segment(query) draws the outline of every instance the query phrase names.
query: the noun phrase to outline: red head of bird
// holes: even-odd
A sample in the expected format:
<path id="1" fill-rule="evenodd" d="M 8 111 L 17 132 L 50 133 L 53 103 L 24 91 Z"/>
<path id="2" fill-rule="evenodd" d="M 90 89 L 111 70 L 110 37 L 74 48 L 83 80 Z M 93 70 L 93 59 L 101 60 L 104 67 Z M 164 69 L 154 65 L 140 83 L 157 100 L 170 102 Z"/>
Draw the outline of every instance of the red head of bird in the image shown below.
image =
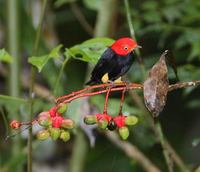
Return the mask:
<path id="1" fill-rule="evenodd" d="M 133 39 L 126 37 L 125 38 L 121 38 L 117 40 L 112 44 L 110 48 L 117 54 L 121 56 L 125 56 L 132 52 L 135 48 L 140 48 L 140 47 Z"/>

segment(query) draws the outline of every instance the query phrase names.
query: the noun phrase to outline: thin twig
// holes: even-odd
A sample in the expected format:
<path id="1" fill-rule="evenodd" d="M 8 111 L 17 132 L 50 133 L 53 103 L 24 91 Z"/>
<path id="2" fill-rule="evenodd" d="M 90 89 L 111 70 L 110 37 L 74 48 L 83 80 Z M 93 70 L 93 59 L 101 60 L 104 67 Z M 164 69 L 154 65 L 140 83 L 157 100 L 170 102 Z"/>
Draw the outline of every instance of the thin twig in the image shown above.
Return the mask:
<path id="1" fill-rule="evenodd" d="M 75 95 L 64 100 L 62 103 L 69 103 L 74 100 L 82 97 L 87 97 L 96 95 L 106 93 L 107 91 L 107 89 L 103 89 L 103 90 L 86 93 L 80 94 L 75 94 Z M 137 84 L 133 83 L 134 84 L 130 84 L 130 85 L 127 89 L 127 90 L 132 89 L 142 89 L 142 85 L 141 84 Z M 125 86 L 120 86 L 122 87 L 112 88 L 111 87 L 110 92 L 122 91 L 123 90 L 127 87 Z M 60 101 L 59 102 L 60 104 Z"/>
<path id="2" fill-rule="evenodd" d="M 104 83 L 106 84 L 101 84 L 90 86 L 72 93 L 59 97 L 54 101 L 57 103 L 63 102 L 62 101 L 67 99 L 71 97 L 73 97 L 84 92 L 90 91 L 94 89 L 103 88 L 111 87 L 113 84 L 111 83 Z M 116 83 L 115 85 L 116 87 L 119 86 L 127 86 L 127 83 Z M 141 86 L 143 85 L 139 84 L 132 83 L 131 85 L 134 87 L 143 87 Z M 112 89 L 111 90 L 112 92 Z"/>
<path id="3" fill-rule="evenodd" d="M 107 90 L 105 101 L 104 106 L 103 114 L 107 114 L 108 101 L 110 92 L 111 91 L 111 87 L 110 86 Z"/>
<path id="4" fill-rule="evenodd" d="M 92 96 L 105 93 L 107 92 L 107 87 L 111 87 L 112 85 L 112 83 L 107 83 L 105 84 L 101 84 L 90 86 L 85 88 L 60 97 L 55 100 L 56 104 L 63 103 L 69 103 L 74 100 L 79 98 L 84 97 Z M 130 83 L 128 86 L 127 83 L 120 83 L 115 85 L 117 86 L 115 87 L 110 89 L 110 93 L 111 92 L 121 91 L 125 89 L 128 91 L 129 90 L 138 89 L 142 89 L 144 85 L 136 83 Z M 197 86 L 200 85 L 200 81 L 193 81 L 191 82 L 184 82 L 170 85 L 169 87 L 169 91 L 172 91 L 181 88 L 193 86 Z M 101 87 L 101 90 L 91 92 L 87 93 L 84 93 L 90 91 L 94 89 L 100 89 Z"/>
<path id="5" fill-rule="evenodd" d="M 172 91 L 177 89 L 189 87 L 194 86 L 199 86 L 200 84 L 200 80 L 195 81 L 178 83 L 170 85 L 168 91 Z"/>
<path id="6" fill-rule="evenodd" d="M 37 52 L 39 45 L 41 32 L 42 26 L 43 21 L 46 7 L 47 3 L 47 0 L 44 0 L 43 2 L 41 14 L 39 22 L 37 29 L 35 42 L 34 45 L 32 54 L 35 55 Z M 29 96 L 30 110 L 30 114 L 29 121 L 32 121 L 33 119 L 33 111 L 34 91 L 34 87 L 36 71 L 35 67 L 32 66 L 31 69 L 31 78 L 30 83 Z M 28 159 L 27 170 L 28 172 L 32 172 L 32 128 L 31 126 L 29 130 L 28 141 Z"/>
<path id="7" fill-rule="evenodd" d="M 122 92 L 122 94 L 120 104 L 119 115 L 122 115 L 122 110 L 125 98 L 125 93 L 127 88 L 125 88 Z"/>

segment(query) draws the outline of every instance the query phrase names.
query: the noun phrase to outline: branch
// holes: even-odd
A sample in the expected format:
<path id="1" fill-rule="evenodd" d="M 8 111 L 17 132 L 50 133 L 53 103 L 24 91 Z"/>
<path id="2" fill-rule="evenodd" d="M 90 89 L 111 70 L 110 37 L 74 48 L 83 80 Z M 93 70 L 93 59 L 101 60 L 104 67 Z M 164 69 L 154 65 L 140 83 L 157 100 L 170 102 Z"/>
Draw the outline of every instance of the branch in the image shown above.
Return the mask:
<path id="1" fill-rule="evenodd" d="M 72 93 L 59 97 L 54 101 L 57 103 L 59 103 L 63 101 L 64 100 L 70 99 L 65 103 L 68 103 L 75 99 L 79 98 L 80 97 L 92 96 L 94 95 L 101 94 L 107 92 L 107 88 L 109 87 L 113 87 L 113 83 L 107 83 L 105 84 L 101 84 L 90 86 Z M 111 88 L 111 92 L 115 91 L 119 91 L 125 89 L 126 87 L 130 89 L 136 88 L 141 89 L 142 89 L 142 85 L 140 84 L 132 83 L 128 84 L 130 83 L 118 83 L 114 85 L 118 88 Z M 104 90 L 91 93 L 85 94 L 80 94 L 82 93 L 90 91 L 94 89 L 98 89 L 100 88 L 104 89 Z M 77 95 L 81 95 L 80 96 L 76 97 Z"/>
<path id="2" fill-rule="evenodd" d="M 115 92 L 124 90 L 125 88 L 126 90 L 126 86 L 120 86 L 122 87 L 112 88 L 109 90 L 110 89 L 104 88 L 103 90 L 87 93 L 79 94 L 69 98 L 62 102 L 63 103 L 69 103 L 74 100 L 82 97 L 87 97 L 96 95 L 106 93 L 108 92 L 108 90 L 111 92 Z M 127 90 L 132 89 L 142 89 L 142 85 L 140 84 L 131 84 L 128 88 L 127 86 Z"/>
<path id="3" fill-rule="evenodd" d="M 200 80 L 195 81 L 185 82 L 184 82 L 170 85 L 169 88 L 168 92 L 169 91 L 172 91 L 178 89 L 189 87 L 194 86 L 200 86 Z"/>
<path id="4" fill-rule="evenodd" d="M 128 83 L 124 82 L 122 83 L 118 83 L 114 85 L 113 84 L 113 83 L 100 84 L 87 87 L 83 89 L 71 93 L 57 98 L 55 101 L 56 104 L 63 103 L 69 103 L 74 100 L 83 97 L 87 97 L 96 95 L 101 94 L 108 92 L 108 89 L 106 88 L 112 87 L 110 90 L 110 92 L 114 92 L 126 90 L 126 91 L 138 89 L 143 89 L 143 85 L 142 84 L 134 83 Z M 171 91 L 182 88 L 194 86 L 198 86 L 200 85 L 200 81 L 193 81 L 189 82 L 185 82 L 169 85 L 168 91 Z M 88 92 L 93 90 L 95 89 L 101 89 L 101 90 L 90 92 Z"/>

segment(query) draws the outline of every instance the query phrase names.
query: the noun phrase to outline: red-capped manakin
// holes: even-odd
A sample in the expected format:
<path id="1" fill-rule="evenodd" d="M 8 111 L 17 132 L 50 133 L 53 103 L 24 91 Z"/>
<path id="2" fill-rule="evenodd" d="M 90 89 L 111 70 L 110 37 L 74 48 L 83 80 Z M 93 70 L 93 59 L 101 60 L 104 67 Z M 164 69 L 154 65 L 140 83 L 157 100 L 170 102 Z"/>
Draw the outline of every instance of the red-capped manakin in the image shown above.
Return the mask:
<path id="1" fill-rule="evenodd" d="M 123 76 L 130 68 L 134 60 L 133 53 L 133 52 L 136 48 L 140 48 L 140 46 L 133 39 L 126 37 L 117 40 L 109 47 L 106 49 L 100 58 L 93 70 L 91 75 L 91 79 L 85 84 L 90 85 L 92 85 L 100 83 L 106 83 L 110 81 L 113 82 L 118 83 L 116 82 L 121 82 L 121 76 Z"/>

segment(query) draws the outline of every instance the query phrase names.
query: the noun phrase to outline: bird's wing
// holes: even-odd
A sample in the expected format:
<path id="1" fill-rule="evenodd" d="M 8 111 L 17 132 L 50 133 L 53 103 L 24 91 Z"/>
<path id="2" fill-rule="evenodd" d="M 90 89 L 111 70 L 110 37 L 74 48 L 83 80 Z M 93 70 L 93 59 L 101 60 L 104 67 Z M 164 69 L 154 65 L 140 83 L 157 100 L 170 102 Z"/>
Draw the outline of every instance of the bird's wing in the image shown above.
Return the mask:
<path id="1" fill-rule="evenodd" d="M 112 68 L 116 65 L 115 53 L 109 48 L 102 54 L 102 56 L 101 57 L 94 68 L 92 72 L 92 75 L 91 80 L 97 80 L 101 81 L 101 77 L 102 78 L 104 74 L 109 73 Z"/>

